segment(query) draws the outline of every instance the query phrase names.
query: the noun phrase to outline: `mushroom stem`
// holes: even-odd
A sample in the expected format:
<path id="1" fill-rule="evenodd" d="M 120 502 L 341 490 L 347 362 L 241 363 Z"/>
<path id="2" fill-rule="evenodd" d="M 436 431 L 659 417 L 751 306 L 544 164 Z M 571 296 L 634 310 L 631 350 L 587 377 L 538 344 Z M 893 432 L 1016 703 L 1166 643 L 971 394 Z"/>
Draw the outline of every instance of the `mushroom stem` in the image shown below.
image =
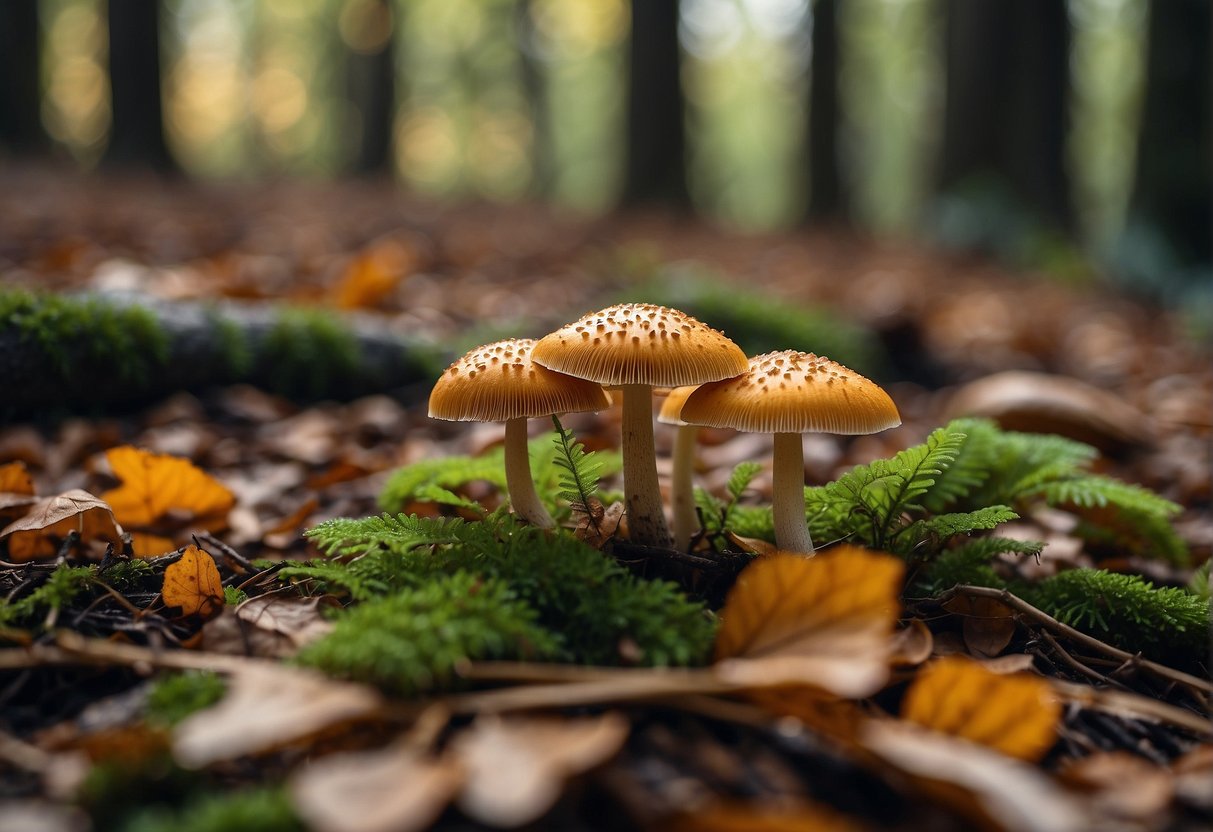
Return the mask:
<path id="1" fill-rule="evenodd" d="M 506 421 L 505 446 L 505 470 L 507 487 L 511 504 L 516 515 L 541 529 L 555 527 L 555 522 L 540 500 L 534 486 L 528 451 L 527 418 L 515 418 Z"/>
<path id="2" fill-rule="evenodd" d="M 656 470 L 651 386 L 639 384 L 622 385 L 622 438 L 621 445 L 628 525 L 632 541 L 644 545 L 670 548 L 673 543 L 665 518 Z"/>
<path id="3" fill-rule="evenodd" d="M 673 513 L 673 532 L 675 549 L 686 550 L 693 535 L 700 525 L 695 509 L 693 490 L 693 469 L 698 427 L 690 425 L 677 426 L 673 452 L 673 461 L 671 501 Z"/>
<path id="4" fill-rule="evenodd" d="M 774 438 L 773 461 L 773 485 L 772 504 L 776 543 L 781 550 L 812 555 L 814 550 L 806 519 L 806 509 L 804 495 L 804 460 L 802 435 L 797 433 L 775 433 Z"/>

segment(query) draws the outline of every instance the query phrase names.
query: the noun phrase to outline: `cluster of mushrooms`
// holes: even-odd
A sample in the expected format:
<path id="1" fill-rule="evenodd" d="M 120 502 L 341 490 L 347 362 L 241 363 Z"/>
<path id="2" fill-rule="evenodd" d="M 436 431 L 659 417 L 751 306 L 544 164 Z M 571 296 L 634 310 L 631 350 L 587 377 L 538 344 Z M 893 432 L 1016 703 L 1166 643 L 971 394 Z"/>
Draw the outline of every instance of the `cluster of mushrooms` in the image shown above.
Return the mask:
<path id="1" fill-rule="evenodd" d="M 555 526 L 534 488 L 527 450 L 527 419 L 607 408 L 613 403 L 606 389 L 622 394 L 622 457 L 627 519 L 631 541 L 642 545 L 686 549 L 699 525 L 693 503 L 691 477 L 697 425 L 774 434 L 772 503 L 777 547 L 784 550 L 812 554 L 813 546 L 805 517 L 802 433 L 873 434 L 901 424 L 897 408 L 883 389 L 848 368 L 810 353 L 783 350 L 750 358 L 722 333 L 677 310 L 651 304 L 625 303 L 588 314 L 539 340 L 511 339 L 476 348 L 444 370 L 429 399 L 429 417 L 449 421 L 505 421 L 505 470 L 510 501 L 517 516 L 542 528 Z M 667 395 L 658 420 L 680 426 L 675 446 L 672 491 L 674 530 L 668 528 L 656 471 L 652 397 L 655 388 Z"/>

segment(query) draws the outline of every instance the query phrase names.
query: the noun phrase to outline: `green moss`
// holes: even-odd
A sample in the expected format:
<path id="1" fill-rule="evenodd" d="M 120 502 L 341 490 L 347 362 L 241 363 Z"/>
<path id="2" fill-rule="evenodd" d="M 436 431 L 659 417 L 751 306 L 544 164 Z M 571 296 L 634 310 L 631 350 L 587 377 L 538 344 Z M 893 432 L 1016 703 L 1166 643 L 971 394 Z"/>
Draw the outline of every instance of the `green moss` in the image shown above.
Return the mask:
<path id="1" fill-rule="evenodd" d="M 337 318 L 322 310 L 299 308 L 282 310 L 261 345 L 258 362 L 273 369 L 269 376 L 276 391 L 284 394 L 320 397 L 343 387 L 345 380 L 359 375 L 360 356 L 357 340 Z"/>
<path id="2" fill-rule="evenodd" d="M 253 367 L 254 359 L 253 351 L 245 331 L 234 321 L 224 316 L 219 310 L 212 308 L 207 310 L 207 320 L 215 333 L 220 353 L 220 361 L 228 376 L 233 379 L 246 378 Z"/>
<path id="3" fill-rule="evenodd" d="M 370 683 L 394 693 L 407 695 L 425 691 L 450 689 L 456 682 L 456 666 L 468 660 L 503 659 L 535 660 L 553 657 L 558 651 L 558 638 L 538 625 L 536 611 L 513 593 L 505 582 L 462 572 L 434 579 L 386 597 L 355 606 L 338 619 L 333 633 L 301 650 L 297 661 L 338 677 Z"/>
<path id="4" fill-rule="evenodd" d="M 203 671 L 197 672 L 190 671 L 163 676 L 153 686 L 147 699 L 147 715 L 150 722 L 165 726 L 173 726 L 195 712 L 217 703 L 222 697 L 226 689 L 225 681 L 215 673 Z"/>
<path id="5" fill-rule="evenodd" d="M 0 599 L 0 625 L 13 626 L 40 626 L 50 612 L 70 606 L 94 589 L 94 568 L 59 566 L 48 577 L 44 583 L 28 595 L 13 601 Z"/>
<path id="6" fill-rule="evenodd" d="M 15 330 L 22 345 L 35 345 L 44 352 L 64 384 L 79 383 L 99 366 L 117 367 L 117 376 L 124 381 L 145 385 L 152 373 L 162 368 L 169 358 L 169 338 L 152 313 L 139 307 L 120 308 L 92 299 L 36 293 L 18 289 L 0 290 L 0 327 Z"/>
<path id="7" fill-rule="evenodd" d="M 220 791 L 196 795 L 178 808 L 156 807 L 135 813 L 119 827 L 122 832 L 233 832 L 237 830 L 252 832 L 303 832 L 305 827 L 294 811 L 288 795 L 283 790 L 274 788 L 254 788 L 236 792 Z"/>

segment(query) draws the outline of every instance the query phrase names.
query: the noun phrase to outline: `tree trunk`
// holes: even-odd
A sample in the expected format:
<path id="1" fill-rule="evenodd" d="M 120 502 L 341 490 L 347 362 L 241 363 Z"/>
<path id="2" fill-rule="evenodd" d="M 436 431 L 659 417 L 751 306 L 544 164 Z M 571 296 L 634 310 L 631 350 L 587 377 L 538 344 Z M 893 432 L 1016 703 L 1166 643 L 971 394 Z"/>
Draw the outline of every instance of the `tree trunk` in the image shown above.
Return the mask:
<path id="1" fill-rule="evenodd" d="M 160 3 L 156 0 L 108 0 L 109 60 L 112 100 L 112 124 L 110 142 L 103 160 L 108 166 L 139 167 L 165 172 L 174 170 L 176 166 L 168 150 L 164 139 L 160 80 L 159 17 Z"/>
<path id="2" fill-rule="evenodd" d="M 841 121 L 839 91 L 839 49 L 837 15 L 839 0 L 816 0 L 812 7 L 811 56 L 808 114 L 808 186 L 807 217 L 810 221 L 848 222 L 850 210 L 849 198 L 846 190 L 838 146 L 838 133 Z"/>
<path id="3" fill-rule="evenodd" d="M 544 65 L 540 57 L 540 35 L 536 30 L 533 14 L 534 0 L 516 0 L 515 13 L 515 28 L 521 71 L 521 77 L 532 127 L 531 162 L 531 191 L 539 197 L 550 195 L 555 188 L 556 172 L 555 150 L 547 83 Z"/>
<path id="4" fill-rule="evenodd" d="M 1153 226 L 1173 250 L 1177 266 L 1184 267 L 1212 262 L 1210 243 L 1213 224 L 1211 205 L 1213 185 L 1211 110 L 1213 63 L 1210 47 L 1213 36 L 1213 6 L 1206 0 L 1160 0 L 1150 4 L 1145 98 L 1141 122 L 1135 184 L 1129 212 L 1134 221 Z"/>
<path id="5" fill-rule="evenodd" d="M 394 51 L 396 24 L 391 4 L 385 0 L 376 0 L 373 10 L 357 25 L 370 27 L 370 31 L 360 33 L 367 46 L 350 48 L 347 54 L 347 95 L 357 111 L 360 121 L 356 147 L 352 155 L 351 168 L 354 173 L 364 175 L 377 175 L 391 172 L 393 163 L 393 139 L 396 95 Z"/>
<path id="6" fill-rule="evenodd" d="M 625 204 L 661 202 L 681 207 L 690 206 L 685 169 L 684 104 L 680 74 L 680 51 L 678 39 L 679 8 L 677 0 L 632 0 L 632 12 L 628 98 L 627 154 L 626 177 L 623 196 Z"/>
<path id="7" fill-rule="evenodd" d="M 38 5 L 37 0 L 8 0 L 0 3 L 0 54 L 5 58 L 0 64 L 0 152 L 20 156 L 26 156 L 45 151 L 49 145 L 41 123 L 39 87 L 40 67 L 39 43 L 40 39 Z"/>
<path id="8" fill-rule="evenodd" d="M 946 0 L 946 96 L 940 187 L 943 192 L 985 179 L 1014 196 L 1020 205 L 1056 227 L 1071 228 L 1073 216 L 1065 161 L 1068 112 L 1070 29 L 1065 3 L 1054 0 Z"/>

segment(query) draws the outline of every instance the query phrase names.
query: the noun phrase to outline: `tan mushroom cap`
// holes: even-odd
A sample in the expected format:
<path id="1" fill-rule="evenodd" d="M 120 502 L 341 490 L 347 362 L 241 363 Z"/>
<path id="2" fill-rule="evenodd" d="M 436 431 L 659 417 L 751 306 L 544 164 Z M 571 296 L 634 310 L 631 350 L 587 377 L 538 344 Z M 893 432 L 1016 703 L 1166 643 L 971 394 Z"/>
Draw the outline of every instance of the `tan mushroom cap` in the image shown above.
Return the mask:
<path id="1" fill-rule="evenodd" d="M 895 404 L 882 388 L 856 372 L 826 358 L 795 351 L 778 351 L 750 358 L 748 372 L 736 378 L 700 386 L 682 407 L 681 418 L 687 423 L 759 433 L 789 433 L 822 432 L 841 434 L 865 434 L 878 432 L 899 425 L 901 421 Z"/>
<path id="2" fill-rule="evenodd" d="M 531 355 L 535 342 L 529 339 L 508 339 L 476 348 L 449 366 L 435 384 L 429 399 L 429 417 L 457 421 L 506 421 L 518 418 L 533 418 L 557 414 L 606 409 L 611 403 L 609 395 L 597 384 L 550 370 L 532 362 Z"/>
<path id="3" fill-rule="evenodd" d="M 688 424 L 680 416 L 681 409 L 691 394 L 698 388 L 695 384 L 671 389 L 666 395 L 657 417 L 657 421 L 666 424 L 678 426 L 684 426 Z"/>
<path id="4" fill-rule="evenodd" d="M 641 385 L 676 387 L 730 378 L 746 371 L 746 357 L 739 347 L 720 332 L 677 310 L 651 304 L 625 303 L 588 314 L 542 338 L 534 348 L 534 360 L 543 366 L 606 386 Z"/>

